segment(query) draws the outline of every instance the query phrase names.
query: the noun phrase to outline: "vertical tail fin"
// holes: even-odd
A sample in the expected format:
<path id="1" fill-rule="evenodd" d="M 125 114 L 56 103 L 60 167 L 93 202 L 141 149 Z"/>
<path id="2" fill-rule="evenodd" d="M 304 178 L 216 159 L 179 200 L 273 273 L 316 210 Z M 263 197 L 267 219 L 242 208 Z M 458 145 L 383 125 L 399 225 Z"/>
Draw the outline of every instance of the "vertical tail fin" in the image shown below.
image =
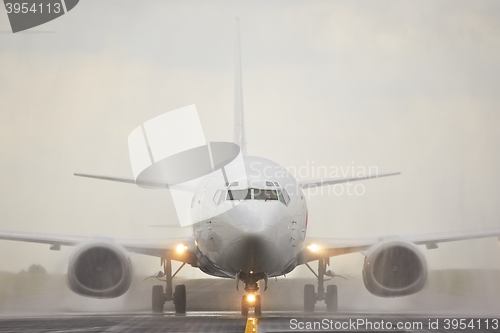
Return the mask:
<path id="1" fill-rule="evenodd" d="M 240 39 L 239 24 L 239 20 L 237 17 L 236 22 L 236 38 L 235 61 L 235 102 L 234 119 L 235 123 L 234 134 L 234 142 L 239 145 L 243 156 L 246 156 L 246 142 L 244 122 L 243 104 L 242 85 L 241 60 Z"/>

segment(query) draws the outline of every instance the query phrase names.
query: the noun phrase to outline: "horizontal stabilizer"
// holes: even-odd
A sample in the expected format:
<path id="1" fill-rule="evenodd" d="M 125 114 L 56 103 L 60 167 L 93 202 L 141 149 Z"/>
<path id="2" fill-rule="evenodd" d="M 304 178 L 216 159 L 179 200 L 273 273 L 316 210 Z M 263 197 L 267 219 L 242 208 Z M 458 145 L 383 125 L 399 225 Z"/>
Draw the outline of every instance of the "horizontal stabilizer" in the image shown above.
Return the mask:
<path id="1" fill-rule="evenodd" d="M 151 225 L 148 227 L 157 228 L 182 228 L 184 227 L 178 224 L 177 225 L 169 224 L 161 224 L 159 225 Z"/>
<path id="2" fill-rule="evenodd" d="M 149 181 L 137 181 L 132 178 L 128 178 L 116 177 L 100 175 L 93 175 L 89 174 L 75 173 L 74 175 L 76 176 L 90 178 L 119 182 L 133 184 L 141 185 L 156 188 L 168 188 L 167 184 L 159 182 Z"/>
<path id="3" fill-rule="evenodd" d="M 332 178 L 328 178 L 316 180 L 306 181 L 299 181 L 299 186 L 303 189 L 307 189 L 313 187 L 318 187 L 327 185 L 331 185 L 349 182 L 378 178 L 392 176 L 401 174 L 399 172 L 393 172 L 395 173 L 390 173 L 371 175 L 359 177 L 352 177 Z"/>

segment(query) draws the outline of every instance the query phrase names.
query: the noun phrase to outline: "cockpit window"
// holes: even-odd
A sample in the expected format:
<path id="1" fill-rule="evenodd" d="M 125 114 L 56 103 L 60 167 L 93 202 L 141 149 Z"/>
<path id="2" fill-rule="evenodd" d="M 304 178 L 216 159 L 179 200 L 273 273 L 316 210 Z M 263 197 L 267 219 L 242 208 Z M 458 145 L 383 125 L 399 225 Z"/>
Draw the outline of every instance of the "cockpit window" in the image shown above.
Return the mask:
<path id="1" fill-rule="evenodd" d="M 216 192 L 213 199 L 216 204 L 218 204 L 220 200 L 222 192 L 223 191 L 220 190 L 216 191 Z"/>
<path id="2" fill-rule="evenodd" d="M 251 198 L 251 193 L 250 189 L 244 189 L 240 190 L 228 190 L 227 195 L 227 200 L 250 200 Z"/>
<path id="3" fill-rule="evenodd" d="M 285 202 L 285 201 L 281 190 L 278 190 L 278 193 L 279 201 L 286 205 L 288 204 Z"/>
<path id="4" fill-rule="evenodd" d="M 257 200 L 266 200 L 264 201 L 271 200 L 278 200 L 277 190 L 273 190 L 255 189 L 254 189 L 254 199 Z"/>
<path id="5" fill-rule="evenodd" d="M 290 198 L 286 190 L 283 187 L 282 192 L 282 194 L 285 201 L 285 205 L 286 203 L 287 207 L 290 201 Z"/>
<path id="6" fill-rule="evenodd" d="M 226 195 L 226 191 L 222 191 L 222 195 L 221 193 L 218 203 L 219 204 L 220 204 L 225 201 Z"/>
<path id="7" fill-rule="evenodd" d="M 265 189 L 252 188 L 250 189 L 236 189 L 224 191 L 217 191 L 214 196 L 214 201 L 218 204 L 220 204 L 226 200 L 260 200 L 264 201 L 273 200 L 279 201 L 288 206 L 290 199 L 287 193 L 284 189 L 273 190 Z"/>

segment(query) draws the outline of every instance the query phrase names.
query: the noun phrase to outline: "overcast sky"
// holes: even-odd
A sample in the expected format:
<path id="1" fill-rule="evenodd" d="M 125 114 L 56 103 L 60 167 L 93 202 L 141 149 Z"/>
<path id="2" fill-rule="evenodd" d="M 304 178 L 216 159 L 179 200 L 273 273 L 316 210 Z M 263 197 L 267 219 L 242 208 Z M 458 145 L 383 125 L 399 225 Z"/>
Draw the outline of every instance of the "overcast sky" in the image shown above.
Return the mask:
<path id="1" fill-rule="evenodd" d="M 309 236 L 356 237 L 500 227 L 500 93 L 500 3 L 496 1 L 169 1 L 108 1 L 84 0 L 65 16 L 25 32 L 12 34 L 4 7 L 0 10 L 0 229 L 68 234 L 150 238 L 189 235 L 191 230 L 157 229 L 147 226 L 177 221 L 168 191 L 140 189 L 136 186 L 74 177 L 74 172 L 132 176 L 126 138 L 136 126 L 160 114 L 187 105 L 196 104 L 208 141 L 231 141 L 233 128 L 235 17 L 240 18 L 244 107 L 249 154 L 269 158 L 284 166 L 316 165 L 329 167 L 376 166 L 380 172 L 402 171 L 400 176 L 363 182 L 366 192 L 361 196 L 312 195 L 309 201 Z M 426 251 L 431 269 L 472 267 L 500 268 L 499 241 L 490 239 L 440 245 L 438 250 Z M 49 251 L 48 246 L 0 241 L 0 270 L 17 271 L 39 262 L 52 272 L 65 272 L 69 248 L 58 253 Z M 363 256 L 354 254 L 332 261 L 334 271 L 343 274 L 361 274 Z M 139 274 L 149 274 L 159 269 L 159 259 L 133 255 L 133 261 Z"/>

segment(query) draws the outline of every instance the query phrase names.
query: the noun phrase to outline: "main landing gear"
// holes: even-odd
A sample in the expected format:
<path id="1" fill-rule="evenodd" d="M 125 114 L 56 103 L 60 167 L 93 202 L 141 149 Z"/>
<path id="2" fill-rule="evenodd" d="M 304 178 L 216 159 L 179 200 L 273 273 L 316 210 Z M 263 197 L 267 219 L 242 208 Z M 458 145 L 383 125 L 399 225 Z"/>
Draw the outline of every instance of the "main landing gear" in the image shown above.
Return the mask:
<path id="1" fill-rule="evenodd" d="M 186 288 L 184 284 L 175 285 L 175 291 L 173 291 L 173 279 L 180 270 L 184 267 L 185 263 L 182 264 L 172 276 L 172 266 L 170 258 L 161 258 L 164 269 L 164 273 L 157 276 L 157 278 L 164 277 L 166 285 L 164 293 L 163 285 L 155 285 L 152 289 L 152 311 L 155 313 L 163 313 L 165 301 L 173 301 L 176 314 L 186 314 Z"/>
<path id="2" fill-rule="evenodd" d="M 239 282 L 240 278 L 245 284 L 244 289 L 246 293 L 242 296 L 241 303 L 241 312 L 242 316 L 247 317 L 250 309 L 254 309 L 254 314 L 256 317 L 260 317 L 262 313 L 261 301 L 261 297 L 258 293 L 259 289 L 259 280 L 264 279 L 265 283 L 264 292 L 267 288 L 267 284 L 268 280 L 266 273 L 254 274 L 252 273 L 248 274 L 241 272 L 236 276 L 237 288 L 238 289 Z"/>
<path id="3" fill-rule="evenodd" d="M 324 282 L 331 280 L 335 276 L 341 276 L 335 274 L 329 270 L 327 272 L 326 267 L 329 262 L 329 258 L 320 258 L 318 261 L 318 274 L 306 263 L 306 265 L 317 278 L 318 284 L 317 294 L 315 291 L 315 286 L 312 284 L 306 284 L 304 287 L 304 311 L 309 312 L 313 312 L 317 301 L 325 301 L 328 312 L 336 312 L 338 309 L 338 293 L 336 285 L 328 285 L 325 292 Z M 325 276 L 329 277 L 329 279 L 325 280 Z"/>

